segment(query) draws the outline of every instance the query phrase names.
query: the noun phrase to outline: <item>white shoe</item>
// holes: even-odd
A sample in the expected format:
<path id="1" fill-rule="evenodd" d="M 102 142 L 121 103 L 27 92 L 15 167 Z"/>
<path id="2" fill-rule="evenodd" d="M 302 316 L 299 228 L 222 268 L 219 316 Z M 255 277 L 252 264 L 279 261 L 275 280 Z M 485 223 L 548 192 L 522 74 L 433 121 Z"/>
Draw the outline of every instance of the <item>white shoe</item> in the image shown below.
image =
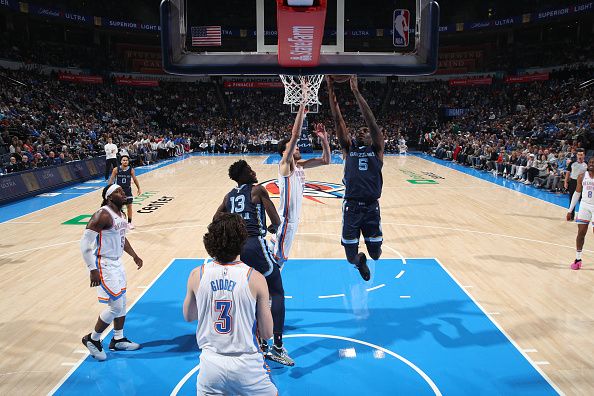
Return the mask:
<path id="1" fill-rule="evenodd" d="M 133 230 L 135 229 L 135 225 L 134 227 L 133 223 L 129 222 L 131 223 L 128 223 L 128 230 Z"/>
<path id="2" fill-rule="evenodd" d="M 82 337 L 82 342 L 89 351 L 92 357 L 99 361 L 106 361 L 107 356 L 102 346 L 101 341 L 95 341 L 91 339 L 91 335 L 89 334 Z"/>
<path id="3" fill-rule="evenodd" d="M 109 345 L 109 349 L 115 351 L 132 351 L 137 350 L 140 348 L 140 344 L 131 341 L 126 338 L 124 338 L 117 340 L 112 338 L 112 339 Z"/>

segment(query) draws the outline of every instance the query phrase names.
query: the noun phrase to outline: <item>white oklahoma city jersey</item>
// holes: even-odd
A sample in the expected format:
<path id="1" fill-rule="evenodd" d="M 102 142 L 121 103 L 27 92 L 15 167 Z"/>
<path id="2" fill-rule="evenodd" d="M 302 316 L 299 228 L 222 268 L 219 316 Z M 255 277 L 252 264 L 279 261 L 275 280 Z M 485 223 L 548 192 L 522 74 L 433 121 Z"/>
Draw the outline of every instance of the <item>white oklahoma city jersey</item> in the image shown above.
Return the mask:
<path id="1" fill-rule="evenodd" d="M 300 216 L 304 188 L 305 186 L 305 174 L 302 167 L 295 165 L 294 171 L 288 176 L 281 175 L 279 165 L 279 171 L 278 178 L 280 197 L 280 205 L 278 211 L 282 223 L 286 222 L 293 223 L 298 223 Z"/>
<path id="2" fill-rule="evenodd" d="M 124 217 L 117 214 L 108 206 L 104 206 L 99 210 L 105 210 L 112 216 L 113 225 L 111 228 L 102 230 L 98 235 L 96 256 L 99 258 L 104 257 L 113 260 L 119 260 L 123 254 L 126 234 L 128 223 Z"/>
<path id="3" fill-rule="evenodd" d="M 583 204 L 594 205 L 594 178 L 590 177 L 589 171 L 585 171 L 582 183 L 582 188 L 581 203 Z"/>
<path id="4" fill-rule="evenodd" d="M 249 279 L 252 273 L 253 269 L 242 262 L 238 261 L 227 264 L 221 264 L 213 261 L 202 265 L 200 285 L 196 294 L 196 299 L 198 314 L 198 323 L 196 335 L 199 348 L 222 354 L 255 353 L 260 352 L 256 339 L 256 301 L 249 288 Z"/>

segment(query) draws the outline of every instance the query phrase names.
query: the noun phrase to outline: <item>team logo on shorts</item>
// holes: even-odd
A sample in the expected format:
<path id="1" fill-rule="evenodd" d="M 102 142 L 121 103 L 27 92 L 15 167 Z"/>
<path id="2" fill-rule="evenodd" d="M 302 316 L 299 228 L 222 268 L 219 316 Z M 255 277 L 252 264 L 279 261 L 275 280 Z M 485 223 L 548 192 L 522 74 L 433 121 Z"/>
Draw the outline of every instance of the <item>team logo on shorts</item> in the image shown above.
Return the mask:
<path id="1" fill-rule="evenodd" d="M 318 198 L 332 198 L 343 199 L 345 187 L 341 184 L 313 181 L 306 181 L 304 191 L 304 197 L 313 201 L 320 203 L 323 203 Z M 279 189 L 276 178 L 261 183 L 266 189 L 272 198 L 279 198 Z"/>

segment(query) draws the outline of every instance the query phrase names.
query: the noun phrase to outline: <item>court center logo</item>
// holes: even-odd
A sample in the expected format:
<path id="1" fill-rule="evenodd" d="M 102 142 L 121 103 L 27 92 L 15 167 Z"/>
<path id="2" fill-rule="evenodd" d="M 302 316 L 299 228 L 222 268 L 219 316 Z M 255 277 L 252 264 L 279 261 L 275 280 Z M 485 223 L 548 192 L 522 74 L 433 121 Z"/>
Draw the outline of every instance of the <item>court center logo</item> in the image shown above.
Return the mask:
<path id="1" fill-rule="evenodd" d="M 332 183 L 316 181 L 306 181 L 303 195 L 307 199 L 324 204 L 318 199 L 340 199 L 344 198 L 344 192 L 345 188 L 344 185 Z M 279 198 L 280 193 L 277 179 L 273 179 L 260 183 L 260 184 L 266 188 L 271 198 Z"/>

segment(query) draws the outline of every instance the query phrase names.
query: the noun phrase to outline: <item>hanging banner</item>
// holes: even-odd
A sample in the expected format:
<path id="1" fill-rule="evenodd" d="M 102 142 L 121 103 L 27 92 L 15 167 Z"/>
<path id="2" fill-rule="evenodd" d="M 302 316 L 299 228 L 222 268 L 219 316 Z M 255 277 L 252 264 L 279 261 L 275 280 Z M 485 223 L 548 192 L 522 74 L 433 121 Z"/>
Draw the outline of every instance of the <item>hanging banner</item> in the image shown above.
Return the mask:
<path id="1" fill-rule="evenodd" d="M 118 77 L 115 82 L 118 85 L 134 86 L 141 87 L 157 87 L 160 85 L 159 84 L 158 80 L 139 80 L 131 78 L 126 78 Z"/>
<path id="2" fill-rule="evenodd" d="M 64 74 L 60 74 L 58 78 L 60 81 L 73 82 L 81 83 L 96 84 L 102 84 L 104 79 L 100 76 L 80 75 Z"/>
<path id="3" fill-rule="evenodd" d="M 549 73 L 537 73 L 533 74 L 517 76 L 507 76 L 504 78 L 504 82 L 507 83 L 523 83 L 537 81 L 544 81 L 549 80 Z"/>
<path id="4" fill-rule="evenodd" d="M 483 77 L 485 78 L 467 79 L 453 79 L 449 80 L 449 85 L 452 86 L 470 86 L 491 85 L 492 83 L 492 78 L 490 77 Z"/>

